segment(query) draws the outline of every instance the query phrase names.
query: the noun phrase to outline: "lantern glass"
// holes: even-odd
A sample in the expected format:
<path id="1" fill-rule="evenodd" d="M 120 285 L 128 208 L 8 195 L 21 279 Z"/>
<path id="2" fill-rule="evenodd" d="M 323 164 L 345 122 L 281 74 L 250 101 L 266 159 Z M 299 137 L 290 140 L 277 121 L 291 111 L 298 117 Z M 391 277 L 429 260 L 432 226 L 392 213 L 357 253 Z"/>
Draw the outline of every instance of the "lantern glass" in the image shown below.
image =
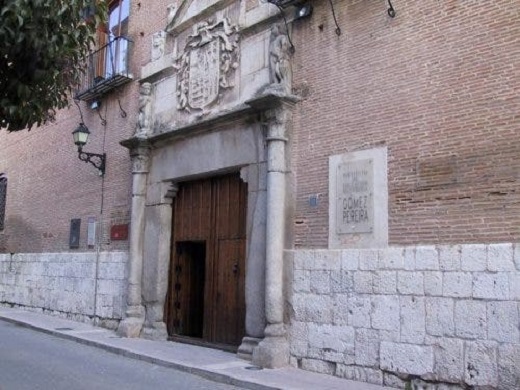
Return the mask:
<path id="1" fill-rule="evenodd" d="M 74 144 L 81 148 L 87 143 L 90 132 L 86 126 L 82 123 L 81 122 L 77 129 L 72 132 L 74 141 Z"/>

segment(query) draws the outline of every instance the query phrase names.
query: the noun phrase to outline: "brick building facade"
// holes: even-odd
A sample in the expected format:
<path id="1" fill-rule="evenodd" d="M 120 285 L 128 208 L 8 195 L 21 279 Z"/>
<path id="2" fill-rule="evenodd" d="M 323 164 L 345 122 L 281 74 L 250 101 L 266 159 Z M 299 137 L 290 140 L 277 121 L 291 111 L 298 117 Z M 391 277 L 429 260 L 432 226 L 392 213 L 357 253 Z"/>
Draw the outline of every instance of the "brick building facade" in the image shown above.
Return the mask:
<path id="1" fill-rule="evenodd" d="M 520 6 L 509 0 L 482 2 L 393 1 L 396 17 L 389 17 L 388 3 L 369 0 L 312 1 L 313 15 L 298 20 L 293 5 L 284 8 L 290 35 L 276 6 L 256 0 L 131 2 L 127 36 L 134 42 L 129 62 L 133 80 L 102 97 L 101 117 L 81 102 L 84 121 L 92 133 L 86 151 L 106 151 L 108 162 L 105 178 L 98 177 L 94 168 L 77 160 L 70 133 L 80 121 L 75 107 L 59 113 L 56 123 L 18 135 L 0 132 L 0 173 L 7 177 L 6 219 L 0 243 L 0 301 L 86 319 L 96 317 L 125 336 L 201 340 L 207 343 L 237 345 L 239 355 L 267 368 L 285 365 L 400 388 L 454 389 L 471 388 L 517 389 L 520 385 L 520 291 L 519 168 Z M 80 249 L 68 248 L 70 219 L 82 218 Z M 96 218 L 99 235 L 96 248 L 86 247 L 88 217 Z M 110 240 L 110 228 L 129 223 L 129 240 Z"/>

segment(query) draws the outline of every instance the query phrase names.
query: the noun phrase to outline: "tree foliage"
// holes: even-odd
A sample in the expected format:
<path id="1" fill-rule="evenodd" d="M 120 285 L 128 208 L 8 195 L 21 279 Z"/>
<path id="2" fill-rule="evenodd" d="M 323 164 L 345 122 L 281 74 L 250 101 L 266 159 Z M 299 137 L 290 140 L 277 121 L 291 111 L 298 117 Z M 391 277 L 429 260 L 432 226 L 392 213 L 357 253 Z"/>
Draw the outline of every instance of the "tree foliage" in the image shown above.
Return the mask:
<path id="1" fill-rule="evenodd" d="M 106 15 L 106 7 L 103 2 L 92 0 L 0 0 L 0 127 L 6 128 L 10 131 L 16 131 L 42 124 L 54 117 L 55 111 L 68 105 L 68 97 L 77 84 L 84 69 L 84 60 L 95 40 L 96 26 Z"/>

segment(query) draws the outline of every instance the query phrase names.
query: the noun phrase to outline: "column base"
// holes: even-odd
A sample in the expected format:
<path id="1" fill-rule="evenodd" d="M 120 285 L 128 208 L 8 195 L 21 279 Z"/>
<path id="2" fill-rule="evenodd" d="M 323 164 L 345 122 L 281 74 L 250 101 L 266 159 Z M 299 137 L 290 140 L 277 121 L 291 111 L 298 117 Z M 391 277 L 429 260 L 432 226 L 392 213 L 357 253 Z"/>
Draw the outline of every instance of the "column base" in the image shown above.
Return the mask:
<path id="1" fill-rule="evenodd" d="M 143 327 L 144 321 L 144 308 L 141 306 L 130 306 L 126 311 L 126 317 L 121 321 L 117 330 L 117 334 L 123 337 L 132 338 L 136 338 L 140 337 L 141 331 Z"/>
<path id="2" fill-rule="evenodd" d="M 253 351 L 252 360 L 253 364 L 266 368 L 281 368 L 289 365 L 289 358 L 290 354 L 289 349 L 289 344 L 286 338 L 281 336 L 268 336 L 258 344 L 258 345 Z"/>
<path id="3" fill-rule="evenodd" d="M 150 325 L 152 326 L 145 325 L 145 326 L 142 331 L 142 337 L 147 339 L 154 340 L 167 340 L 168 336 L 166 326 L 164 322 L 155 322 Z"/>
<path id="4" fill-rule="evenodd" d="M 237 354 L 238 357 L 245 360 L 251 361 L 253 356 L 253 352 L 254 350 L 258 345 L 261 341 L 263 339 L 251 337 L 244 337 L 241 344 L 238 349 Z"/>

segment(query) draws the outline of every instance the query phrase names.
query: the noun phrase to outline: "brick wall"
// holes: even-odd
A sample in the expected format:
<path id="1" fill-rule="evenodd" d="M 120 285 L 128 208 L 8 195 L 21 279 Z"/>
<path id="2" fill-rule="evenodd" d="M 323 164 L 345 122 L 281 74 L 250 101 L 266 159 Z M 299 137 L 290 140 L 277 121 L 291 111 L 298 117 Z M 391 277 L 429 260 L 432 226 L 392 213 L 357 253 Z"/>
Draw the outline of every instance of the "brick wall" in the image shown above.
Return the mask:
<path id="1" fill-rule="evenodd" d="M 0 129 L 0 173 L 7 175 L 8 181 L 5 229 L 0 232 L 0 252 L 28 253 L 68 251 L 70 219 L 81 218 L 80 251 L 95 250 L 87 247 L 87 218 L 94 217 L 98 222 L 98 232 L 103 250 L 127 250 L 129 241 L 111 241 L 109 236 L 111 225 L 130 223 L 131 189 L 131 168 L 128 150 L 120 145 L 120 141 L 132 136 L 136 126 L 140 67 L 150 59 L 151 34 L 165 27 L 167 2 L 156 2 L 152 5 L 141 2 L 132 2 L 128 37 L 134 42 L 130 57 L 130 68 L 135 80 L 106 95 L 101 99 L 102 103 L 100 113 L 90 110 L 85 102 L 80 103 L 86 125 L 92 133 L 84 151 L 96 153 L 107 152 L 106 174 L 104 178 L 98 177 L 98 172 L 92 165 L 79 161 L 76 148 L 73 144 L 71 132 L 78 126 L 80 119 L 77 107 L 72 102 L 69 109 L 58 112 L 55 122 L 27 132 L 9 133 Z M 107 121 L 104 127 L 100 115 Z"/>
<path id="2" fill-rule="evenodd" d="M 387 17 L 385 1 L 335 1 L 335 11 L 343 34 L 337 37 L 329 4 L 322 0 L 314 2 L 313 17 L 294 22 L 292 36 L 295 46 L 293 88 L 305 98 L 297 107 L 294 122 L 294 170 L 296 174 L 296 198 L 295 231 L 297 247 L 326 247 L 328 232 L 328 156 L 385 145 L 389 152 L 389 244 L 515 242 L 520 240 L 520 122 L 518 114 L 520 81 L 520 26 L 519 5 L 508 0 L 488 2 L 466 1 L 393 1 L 397 14 L 394 19 Z M 309 196 L 319 194 L 318 208 L 309 206 Z"/>

